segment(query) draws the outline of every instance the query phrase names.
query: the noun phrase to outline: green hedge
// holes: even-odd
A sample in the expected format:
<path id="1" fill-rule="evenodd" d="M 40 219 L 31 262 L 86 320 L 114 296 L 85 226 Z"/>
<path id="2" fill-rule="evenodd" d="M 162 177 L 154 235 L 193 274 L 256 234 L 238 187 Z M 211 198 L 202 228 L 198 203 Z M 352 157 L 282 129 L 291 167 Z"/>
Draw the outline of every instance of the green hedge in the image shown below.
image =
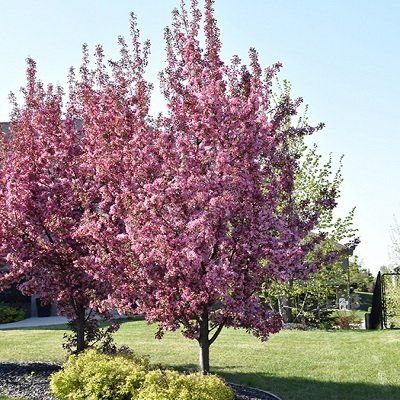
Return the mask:
<path id="1" fill-rule="evenodd" d="M 6 304 L 0 302 L 0 323 L 7 323 L 19 321 L 24 319 L 26 315 L 25 316 L 25 311 L 19 308 L 6 305 Z"/>

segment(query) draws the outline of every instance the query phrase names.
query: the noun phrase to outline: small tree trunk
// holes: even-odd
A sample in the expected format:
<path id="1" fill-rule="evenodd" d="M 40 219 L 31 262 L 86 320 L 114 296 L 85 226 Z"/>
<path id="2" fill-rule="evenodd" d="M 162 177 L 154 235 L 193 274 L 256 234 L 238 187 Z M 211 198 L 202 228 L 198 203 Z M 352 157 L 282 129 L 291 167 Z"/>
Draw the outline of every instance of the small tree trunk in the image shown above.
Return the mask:
<path id="1" fill-rule="evenodd" d="M 291 323 L 293 320 L 293 316 L 291 310 L 291 302 L 289 296 L 282 296 L 280 300 L 281 304 L 281 312 L 282 318 L 284 323 Z"/>
<path id="2" fill-rule="evenodd" d="M 318 296 L 317 305 L 317 317 L 319 322 L 321 319 L 321 309 L 322 307 L 321 300 L 320 296 Z"/>
<path id="3" fill-rule="evenodd" d="M 208 312 L 209 311 L 205 310 L 202 315 L 200 323 L 200 335 L 198 340 L 199 342 L 199 364 L 200 370 L 202 374 L 206 375 L 210 373 L 209 349 L 210 348 L 209 335 L 209 329 Z"/>
<path id="4" fill-rule="evenodd" d="M 79 307 L 76 317 L 76 326 L 77 344 L 76 353 L 80 353 L 84 351 L 86 346 L 85 341 L 85 308 L 83 307 Z"/>

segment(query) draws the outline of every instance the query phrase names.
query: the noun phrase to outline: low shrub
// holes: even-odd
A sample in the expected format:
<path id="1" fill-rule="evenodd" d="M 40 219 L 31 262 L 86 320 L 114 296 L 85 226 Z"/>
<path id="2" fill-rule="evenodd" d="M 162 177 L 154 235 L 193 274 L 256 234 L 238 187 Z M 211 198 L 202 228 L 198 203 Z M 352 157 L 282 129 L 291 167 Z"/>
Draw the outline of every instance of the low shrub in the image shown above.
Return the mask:
<path id="1" fill-rule="evenodd" d="M 5 304 L 0 302 L 0 323 L 9 323 L 19 321 L 24 319 L 26 315 L 24 310 L 21 309 L 16 307 L 9 306 Z"/>
<path id="2" fill-rule="evenodd" d="M 361 320 L 354 311 L 350 311 L 344 310 L 342 311 L 338 311 L 336 312 L 335 321 L 335 325 L 341 329 L 350 329 L 360 324 Z"/>
<path id="3" fill-rule="evenodd" d="M 71 355 L 61 370 L 52 375 L 50 383 L 51 389 L 56 398 L 63 400 L 124 400 L 135 399 L 144 381 L 148 367 L 146 360 L 138 358 L 131 353 L 110 355 L 100 353 L 93 349 L 91 349 L 79 355 Z"/>
<path id="4" fill-rule="evenodd" d="M 184 375 L 175 371 L 166 371 L 156 370 L 149 372 L 146 376 L 143 386 L 138 395 L 138 400 L 233 400 L 235 396 L 233 390 L 224 383 L 221 379 L 216 376 L 210 375 L 204 376 L 198 373 Z"/>
<path id="5" fill-rule="evenodd" d="M 315 309 L 311 312 L 305 312 L 305 317 L 304 315 L 305 322 L 307 326 L 314 327 L 320 329 L 331 329 L 334 325 L 335 321 L 335 317 L 331 310 L 320 310 L 318 313 Z"/>
<path id="6" fill-rule="evenodd" d="M 79 355 L 71 355 L 61 370 L 52 375 L 50 385 L 54 396 L 61 400 L 234 400 L 234 391 L 219 378 L 211 375 L 205 376 L 193 373 L 187 375 L 168 370 L 151 370 L 147 358 L 141 358 L 130 352 L 111 354 L 105 354 L 91 349 Z"/>

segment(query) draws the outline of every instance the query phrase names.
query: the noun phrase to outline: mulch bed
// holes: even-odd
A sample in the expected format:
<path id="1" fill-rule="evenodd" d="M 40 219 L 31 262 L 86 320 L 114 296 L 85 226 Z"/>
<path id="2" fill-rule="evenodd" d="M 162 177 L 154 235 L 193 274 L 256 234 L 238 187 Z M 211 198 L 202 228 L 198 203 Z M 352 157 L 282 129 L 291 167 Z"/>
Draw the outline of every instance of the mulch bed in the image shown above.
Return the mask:
<path id="1" fill-rule="evenodd" d="M 274 395 L 268 392 L 262 391 L 258 389 L 248 387 L 231 383 L 230 382 L 231 387 L 235 390 L 237 394 L 235 400 L 281 400 L 281 399 Z"/>
<path id="2" fill-rule="evenodd" d="M 0 363 L 0 394 L 5 394 L 14 397 L 20 397 L 31 400 L 53 400 L 55 399 L 51 394 L 49 386 L 49 376 L 61 368 L 58 364 L 36 362 L 30 363 L 9 363 Z"/>
<path id="3" fill-rule="evenodd" d="M 51 394 L 49 386 L 49 376 L 61 368 L 58 364 L 37 362 L 29 363 L 16 363 L 8 362 L 6 363 L 0 363 L 0 394 L 5 394 L 14 397 L 18 397 L 31 400 L 56 400 Z M 279 398 L 268 393 L 256 389 L 250 388 L 240 385 L 230 384 L 237 393 L 236 400 L 280 400 Z"/>

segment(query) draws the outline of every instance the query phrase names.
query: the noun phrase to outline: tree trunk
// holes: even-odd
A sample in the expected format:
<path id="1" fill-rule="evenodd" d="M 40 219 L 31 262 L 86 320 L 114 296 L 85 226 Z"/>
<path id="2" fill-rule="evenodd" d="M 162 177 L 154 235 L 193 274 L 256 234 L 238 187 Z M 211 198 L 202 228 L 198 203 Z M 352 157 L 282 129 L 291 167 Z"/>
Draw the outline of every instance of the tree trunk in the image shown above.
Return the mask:
<path id="1" fill-rule="evenodd" d="M 317 318 L 319 322 L 321 318 L 321 305 L 320 296 L 318 296 L 317 299 Z"/>
<path id="2" fill-rule="evenodd" d="M 280 300 L 281 304 L 281 312 L 282 318 L 284 323 L 289 323 L 293 322 L 292 305 L 292 304 L 291 300 L 289 296 L 282 296 Z"/>
<path id="3" fill-rule="evenodd" d="M 76 353 L 80 353 L 84 351 L 86 346 L 85 341 L 85 308 L 83 307 L 79 307 L 76 317 L 76 328 L 77 344 Z"/>
<path id="4" fill-rule="evenodd" d="M 200 322 L 200 335 L 198 340 L 199 342 L 199 362 L 200 370 L 202 374 L 206 375 L 210 373 L 209 349 L 210 348 L 209 335 L 209 327 L 208 312 L 209 311 L 205 310 L 202 315 Z"/>
<path id="5" fill-rule="evenodd" d="M 288 283 L 288 288 L 285 295 L 284 295 L 280 298 L 281 310 L 280 310 L 282 318 L 284 323 L 292 323 L 294 319 L 293 310 L 293 300 L 292 296 L 293 288 L 293 280 L 291 279 Z"/>

